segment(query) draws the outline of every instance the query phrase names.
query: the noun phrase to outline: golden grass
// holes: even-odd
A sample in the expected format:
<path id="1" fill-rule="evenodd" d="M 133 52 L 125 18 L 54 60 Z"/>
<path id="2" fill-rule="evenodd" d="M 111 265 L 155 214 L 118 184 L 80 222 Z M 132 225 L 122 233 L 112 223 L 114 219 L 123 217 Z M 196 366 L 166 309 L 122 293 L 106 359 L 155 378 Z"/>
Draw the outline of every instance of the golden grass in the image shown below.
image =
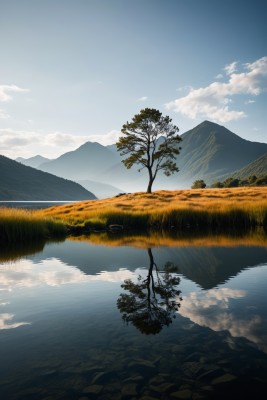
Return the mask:
<path id="1" fill-rule="evenodd" d="M 122 224 L 126 227 L 138 227 L 142 228 L 149 226 L 168 228 L 172 226 L 179 228 L 189 225 L 194 226 L 230 226 L 267 225 L 267 187 L 239 187 L 238 188 L 206 189 L 166 191 L 159 191 L 149 194 L 141 192 L 108 199 L 85 201 L 41 210 L 36 212 L 39 216 L 44 217 L 48 216 L 56 219 L 70 226 L 99 227 L 115 223 Z"/>
<path id="2" fill-rule="evenodd" d="M 66 235 L 66 229 L 63 223 L 48 216 L 45 217 L 33 211 L 21 209 L 7 208 L 0 208 L 0 243 L 27 243 L 36 241 L 42 239 L 46 239 L 52 237 L 60 237 Z"/>

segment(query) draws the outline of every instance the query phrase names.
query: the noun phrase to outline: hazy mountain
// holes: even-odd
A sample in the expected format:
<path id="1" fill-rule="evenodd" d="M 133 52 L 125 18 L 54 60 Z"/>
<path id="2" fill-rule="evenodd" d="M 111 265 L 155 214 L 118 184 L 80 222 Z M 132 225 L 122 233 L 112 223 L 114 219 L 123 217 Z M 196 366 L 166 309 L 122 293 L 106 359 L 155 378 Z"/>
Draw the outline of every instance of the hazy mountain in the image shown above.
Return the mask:
<path id="1" fill-rule="evenodd" d="M 36 155 L 36 156 L 28 158 L 18 157 L 15 161 L 19 162 L 23 164 L 34 168 L 38 168 L 42 163 L 51 161 L 50 159 L 43 157 L 39 155 Z"/>
<path id="2" fill-rule="evenodd" d="M 39 167 L 41 170 L 55 174 L 55 175 L 75 180 L 88 180 L 98 181 L 98 177 L 104 174 L 105 170 L 114 164 L 119 162 L 119 157 L 120 156 L 98 143 L 87 142 L 77 149 L 73 151 L 65 153 L 56 159 L 42 164 Z"/>
<path id="3" fill-rule="evenodd" d="M 95 194 L 97 198 L 101 199 L 115 196 L 118 194 L 123 192 L 123 190 L 116 187 L 112 185 L 107 184 L 93 181 L 89 180 L 82 180 L 76 182 L 78 183 L 88 190 L 89 190 Z"/>
<path id="4" fill-rule="evenodd" d="M 64 179 L 55 176 L 21 164 L 4 156 L 0 156 L 0 200 L 27 200 L 31 201 L 46 200 L 62 201 L 73 200 L 84 200 L 93 199 L 97 198 L 93 194 L 77 183 Z"/>
<path id="5" fill-rule="evenodd" d="M 189 188 L 195 179 L 204 179 L 206 183 L 211 184 L 224 175 L 229 175 L 247 166 L 267 153 L 267 144 L 248 141 L 238 136 L 224 127 L 206 120 L 194 128 L 181 135 L 182 139 L 181 145 L 182 149 L 177 158 L 177 164 L 180 172 L 169 177 L 159 172 L 152 189 L 170 189 Z M 97 143 L 87 142 L 76 150 L 64 154 L 58 158 L 40 165 L 40 169 L 56 175 L 77 181 L 87 180 L 120 187 L 122 192 L 145 191 L 148 181 L 148 176 L 145 168 L 139 173 L 136 165 L 128 171 L 121 162 L 121 157 L 115 145 L 104 146 Z"/>

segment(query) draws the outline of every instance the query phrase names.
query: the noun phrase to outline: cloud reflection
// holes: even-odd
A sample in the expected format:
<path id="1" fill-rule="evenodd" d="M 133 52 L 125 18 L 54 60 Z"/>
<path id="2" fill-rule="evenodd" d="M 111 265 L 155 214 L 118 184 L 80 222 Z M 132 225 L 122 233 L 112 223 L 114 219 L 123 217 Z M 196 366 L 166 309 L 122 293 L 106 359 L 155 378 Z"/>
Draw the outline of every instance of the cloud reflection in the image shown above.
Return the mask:
<path id="1" fill-rule="evenodd" d="M 9 329 L 13 329 L 22 326 L 26 325 L 30 325 L 30 323 L 26 322 L 10 323 L 14 316 L 14 314 L 6 313 L 0 313 L 0 330 Z"/>
<path id="2" fill-rule="evenodd" d="M 262 350 L 267 352 L 267 344 L 266 335 L 262 332 L 261 325 L 262 321 L 260 315 L 248 313 L 243 313 L 240 316 L 240 309 L 235 309 L 231 307 L 230 302 L 235 299 L 240 299 L 246 297 L 247 292 L 243 290 L 237 290 L 229 288 L 222 288 L 218 289 L 213 289 L 206 292 L 193 292 L 184 297 L 182 306 L 178 313 L 188 318 L 193 322 L 199 325 L 207 327 L 215 331 L 228 331 L 232 337 L 244 337 L 257 345 Z"/>
<path id="3" fill-rule="evenodd" d="M 49 286 L 60 286 L 66 284 L 80 283 L 94 281 L 122 282 L 126 279 L 132 278 L 135 274 L 127 269 L 120 269 L 117 271 L 110 271 L 112 272 L 103 271 L 96 275 L 87 275 L 75 267 L 66 265 L 56 258 L 53 258 L 44 260 L 37 264 L 35 264 L 31 261 L 25 259 L 13 264 L 11 264 L 0 267 L 0 290 L 13 290 L 18 287 L 33 287 L 46 285 Z"/>

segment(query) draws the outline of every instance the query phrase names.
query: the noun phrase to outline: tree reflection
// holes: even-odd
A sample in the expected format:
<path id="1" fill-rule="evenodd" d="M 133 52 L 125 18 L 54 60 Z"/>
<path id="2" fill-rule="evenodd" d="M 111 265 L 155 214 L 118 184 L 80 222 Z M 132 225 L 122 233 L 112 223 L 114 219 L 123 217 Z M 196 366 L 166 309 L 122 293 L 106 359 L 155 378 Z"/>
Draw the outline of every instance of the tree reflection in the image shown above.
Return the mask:
<path id="1" fill-rule="evenodd" d="M 123 320 L 127 323 L 131 322 L 135 327 L 145 334 L 156 334 L 160 332 L 164 326 L 169 326 L 175 317 L 180 305 L 181 299 L 181 291 L 176 288 L 180 282 L 180 278 L 172 273 L 178 270 L 171 262 L 166 263 L 163 271 L 159 272 L 151 250 L 149 247 L 148 252 L 150 263 L 147 277 L 145 279 L 139 275 L 136 283 L 129 279 L 125 280 L 121 287 L 130 293 L 121 293 L 117 301 L 117 305 L 122 315 Z"/>

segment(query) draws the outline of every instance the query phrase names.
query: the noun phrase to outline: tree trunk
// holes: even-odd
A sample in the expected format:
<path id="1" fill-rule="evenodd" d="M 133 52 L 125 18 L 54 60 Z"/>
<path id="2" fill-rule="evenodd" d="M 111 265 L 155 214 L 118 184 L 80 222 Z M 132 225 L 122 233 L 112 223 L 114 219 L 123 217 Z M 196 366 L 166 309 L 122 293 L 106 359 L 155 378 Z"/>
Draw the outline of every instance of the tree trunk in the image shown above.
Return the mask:
<path id="1" fill-rule="evenodd" d="M 152 193 L 152 186 L 153 182 L 154 181 L 150 180 L 147 188 L 147 193 Z"/>
<path id="2" fill-rule="evenodd" d="M 154 180 L 152 172 L 149 168 L 148 170 L 149 174 L 149 181 L 147 189 L 147 193 L 151 193 L 152 191 L 152 187 Z"/>

